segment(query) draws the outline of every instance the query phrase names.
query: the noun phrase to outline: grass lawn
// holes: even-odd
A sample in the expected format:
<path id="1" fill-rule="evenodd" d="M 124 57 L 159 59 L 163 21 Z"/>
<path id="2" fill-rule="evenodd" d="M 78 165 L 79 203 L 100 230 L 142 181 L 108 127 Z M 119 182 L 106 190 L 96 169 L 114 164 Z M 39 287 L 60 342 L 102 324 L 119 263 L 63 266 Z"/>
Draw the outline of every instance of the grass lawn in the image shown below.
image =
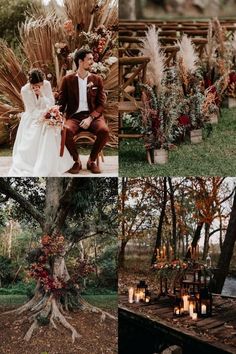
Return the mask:
<path id="1" fill-rule="evenodd" d="M 111 295 L 85 295 L 83 296 L 85 300 L 86 300 L 93 305 L 107 310 L 117 308 L 117 295 L 113 294 Z M 22 295 L 16 294 L 17 295 L 12 294 L 10 295 L 0 295 L 0 307 L 14 307 L 22 304 L 27 301 L 27 297 L 26 295 Z"/>
<path id="2" fill-rule="evenodd" d="M 116 156 L 118 153 L 118 149 L 112 148 L 110 147 L 106 147 L 103 151 L 105 156 Z M 4 147 L 0 146 L 0 157 L 7 156 L 11 156 L 12 154 L 12 149 L 8 147 Z M 89 155 L 91 150 L 91 147 L 80 147 L 79 152 L 82 155 Z"/>
<path id="3" fill-rule="evenodd" d="M 3 306 L 12 307 L 10 306 L 16 307 L 14 306 L 20 305 L 27 301 L 27 297 L 26 295 L 12 294 L 10 295 L 0 295 L 0 307 Z"/>
<path id="4" fill-rule="evenodd" d="M 201 144 L 193 145 L 187 142 L 179 146 L 174 150 L 169 152 L 169 162 L 165 165 L 149 165 L 146 159 L 146 154 L 142 140 L 131 139 L 121 141 L 119 151 L 119 172 L 120 176 L 138 177 L 143 176 L 198 176 L 202 175 L 209 176 L 221 175 L 226 176 L 236 176 L 236 108 L 232 109 L 222 109 L 222 113 L 218 124 L 213 126 L 213 130 L 210 136 L 206 138 L 206 131 L 204 131 L 204 140 Z"/>

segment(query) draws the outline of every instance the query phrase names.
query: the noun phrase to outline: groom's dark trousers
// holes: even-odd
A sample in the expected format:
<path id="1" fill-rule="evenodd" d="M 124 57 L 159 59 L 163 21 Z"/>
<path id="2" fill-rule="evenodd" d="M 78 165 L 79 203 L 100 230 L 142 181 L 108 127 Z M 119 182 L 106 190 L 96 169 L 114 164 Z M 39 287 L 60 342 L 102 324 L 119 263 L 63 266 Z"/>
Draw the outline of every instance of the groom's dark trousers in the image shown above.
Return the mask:
<path id="1" fill-rule="evenodd" d="M 89 116 L 89 112 L 82 112 L 74 114 L 71 118 L 66 120 L 66 140 L 65 144 L 74 161 L 78 161 L 78 154 L 76 145 L 73 139 L 75 135 L 82 131 L 88 131 L 96 135 L 96 139 L 91 151 L 90 155 L 91 161 L 95 161 L 99 153 L 105 145 L 109 138 L 109 130 L 104 120 L 103 116 L 97 118 L 92 121 L 88 129 L 84 130 L 84 129 L 80 127 L 80 122 Z"/>

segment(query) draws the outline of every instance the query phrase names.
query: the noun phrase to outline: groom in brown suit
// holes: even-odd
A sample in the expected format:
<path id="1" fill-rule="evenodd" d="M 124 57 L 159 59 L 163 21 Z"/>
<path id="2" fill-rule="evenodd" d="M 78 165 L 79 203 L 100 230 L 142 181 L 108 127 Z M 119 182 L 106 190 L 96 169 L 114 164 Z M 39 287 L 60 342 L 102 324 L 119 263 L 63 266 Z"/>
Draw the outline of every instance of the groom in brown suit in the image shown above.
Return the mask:
<path id="1" fill-rule="evenodd" d="M 91 50 L 81 49 L 76 51 L 74 59 L 77 69 L 76 73 L 64 77 L 61 86 L 59 96 L 59 103 L 61 111 L 66 113 L 66 137 L 65 144 L 74 161 L 74 164 L 68 172 L 76 175 L 83 168 L 77 150 L 73 137 L 80 131 L 87 130 L 97 136 L 91 151 L 87 164 L 87 169 L 94 173 L 102 173 L 95 162 L 100 151 L 102 150 L 109 138 L 109 130 L 105 122 L 103 115 L 104 107 L 106 100 L 106 96 L 104 91 L 102 79 L 97 75 L 90 73 L 91 67 L 93 63 L 93 55 Z"/>

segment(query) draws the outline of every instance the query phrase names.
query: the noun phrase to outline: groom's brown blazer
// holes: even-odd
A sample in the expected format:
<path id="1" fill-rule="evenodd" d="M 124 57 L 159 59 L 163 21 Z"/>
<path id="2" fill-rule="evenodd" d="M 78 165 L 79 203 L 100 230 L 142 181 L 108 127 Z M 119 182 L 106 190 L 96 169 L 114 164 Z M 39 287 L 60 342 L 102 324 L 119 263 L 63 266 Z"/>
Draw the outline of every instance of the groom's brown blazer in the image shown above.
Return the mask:
<path id="1" fill-rule="evenodd" d="M 79 91 L 78 76 L 75 74 L 71 74 L 64 77 L 61 86 L 59 94 L 59 103 L 61 111 L 66 113 L 66 119 L 70 118 L 78 110 L 79 102 Z M 88 102 L 89 112 L 95 119 L 101 116 L 104 110 L 106 100 L 106 96 L 104 91 L 102 79 L 97 75 L 93 74 L 89 74 L 87 81 L 87 98 Z"/>

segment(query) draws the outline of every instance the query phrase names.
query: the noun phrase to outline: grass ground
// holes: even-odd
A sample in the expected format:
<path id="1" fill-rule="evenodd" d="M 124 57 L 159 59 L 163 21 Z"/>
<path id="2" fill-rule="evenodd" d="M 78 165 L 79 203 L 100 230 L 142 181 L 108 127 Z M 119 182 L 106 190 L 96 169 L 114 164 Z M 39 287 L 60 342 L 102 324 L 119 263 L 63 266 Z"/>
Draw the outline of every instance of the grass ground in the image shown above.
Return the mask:
<path id="1" fill-rule="evenodd" d="M 169 162 L 165 165 L 148 165 L 146 158 L 146 154 L 142 140 L 124 140 L 120 143 L 119 154 L 119 172 L 120 176 L 138 177 L 143 176 L 191 176 L 203 175 L 212 176 L 216 175 L 231 176 L 236 176 L 236 109 L 222 109 L 222 113 L 218 124 L 213 126 L 213 130 L 210 136 L 206 137 L 207 132 L 204 130 L 204 140 L 201 144 L 193 145 L 187 142 L 179 146 L 174 150 L 169 152 Z"/>
<path id="2" fill-rule="evenodd" d="M 88 302 L 97 307 L 107 309 L 107 310 L 111 309 L 115 309 L 117 306 L 117 295 L 85 295 L 83 296 Z M 0 307 L 14 307 L 19 306 L 28 300 L 26 295 L 12 294 L 10 295 L 0 295 Z"/>

